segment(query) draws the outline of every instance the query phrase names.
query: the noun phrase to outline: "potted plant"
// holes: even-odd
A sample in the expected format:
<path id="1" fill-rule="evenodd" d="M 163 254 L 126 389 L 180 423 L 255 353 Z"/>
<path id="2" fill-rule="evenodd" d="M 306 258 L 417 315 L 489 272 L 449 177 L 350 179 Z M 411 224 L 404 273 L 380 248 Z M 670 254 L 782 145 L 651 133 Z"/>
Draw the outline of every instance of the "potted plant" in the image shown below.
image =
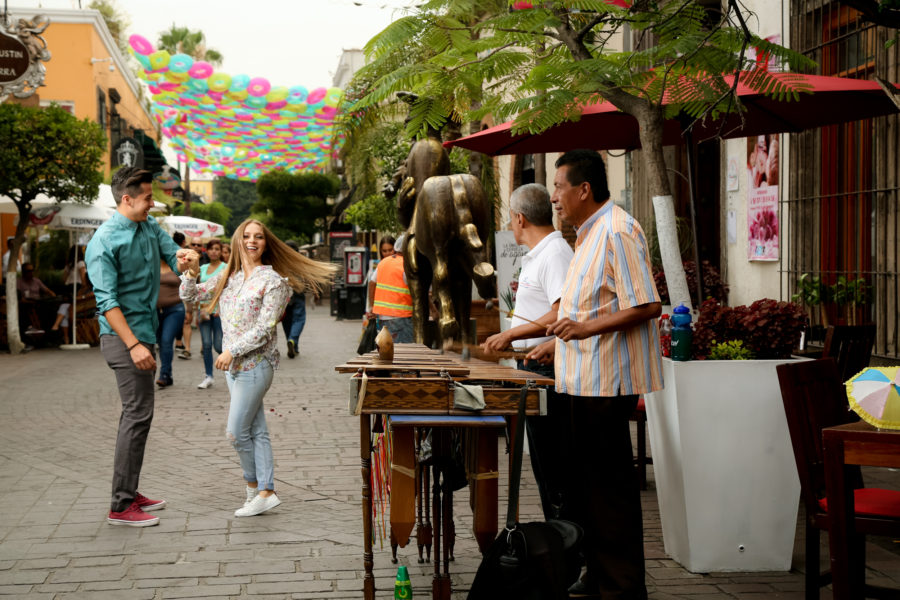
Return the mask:
<path id="1" fill-rule="evenodd" d="M 671 557 L 693 572 L 790 570 L 800 489 L 775 366 L 788 360 L 804 326 L 806 316 L 797 304 L 764 299 L 747 306 L 727 307 L 711 299 L 702 304 L 695 327 L 693 349 L 696 360 L 681 363 L 663 359 L 664 389 L 647 396 L 646 405 L 665 548 Z"/>

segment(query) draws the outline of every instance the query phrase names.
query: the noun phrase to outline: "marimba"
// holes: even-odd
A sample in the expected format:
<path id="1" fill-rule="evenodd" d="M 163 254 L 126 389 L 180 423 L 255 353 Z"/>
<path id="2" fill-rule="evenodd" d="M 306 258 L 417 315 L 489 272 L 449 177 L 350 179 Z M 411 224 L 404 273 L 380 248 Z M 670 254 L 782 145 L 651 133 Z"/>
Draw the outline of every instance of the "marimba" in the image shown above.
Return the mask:
<path id="1" fill-rule="evenodd" d="M 515 419 L 522 386 L 527 388 L 526 415 L 546 414 L 546 399 L 543 386 L 553 385 L 553 379 L 476 359 L 464 361 L 460 355 L 440 352 L 418 344 L 396 344 L 393 362 L 384 362 L 373 352 L 353 359 L 335 368 L 338 372 L 352 374 L 349 407 L 352 414 L 360 417 L 360 450 L 361 454 L 364 551 L 364 596 L 366 600 L 375 600 L 372 541 L 371 442 L 371 415 L 403 415 L 396 420 L 410 432 L 401 435 L 400 443 L 410 444 L 412 427 L 432 427 L 432 445 L 435 456 L 447 451 L 449 427 L 462 427 L 475 430 L 497 426 L 497 420 L 483 417 L 505 417 Z M 497 534 L 497 445 L 495 435 L 477 436 L 475 456 L 467 456 L 467 463 L 474 471 L 475 501 L 473 522 L 479 546 L 490 544 Z M 433 462 L 434 563 L 433 598 L 443 600 L 450 599 L 449 556 L 449 535 L 441 529 L 450 523 L 452 496 L 441 499 L 440 477 L 440 460 Z M 414 497 L 414 464 L 398 464 L 399 457 L 394 457 L 392 494 Z M 454 397 L 458 384 L 482 386 L 485 408 L 475 411 L 455 407 Z M 414 519 L 408 509 L 403 509 L 404 516 L 397 520 L 398 539 L 404 539 L 411 531 Z M 394 503 L 392 498 L 391 524 L 395 526 Z"/>

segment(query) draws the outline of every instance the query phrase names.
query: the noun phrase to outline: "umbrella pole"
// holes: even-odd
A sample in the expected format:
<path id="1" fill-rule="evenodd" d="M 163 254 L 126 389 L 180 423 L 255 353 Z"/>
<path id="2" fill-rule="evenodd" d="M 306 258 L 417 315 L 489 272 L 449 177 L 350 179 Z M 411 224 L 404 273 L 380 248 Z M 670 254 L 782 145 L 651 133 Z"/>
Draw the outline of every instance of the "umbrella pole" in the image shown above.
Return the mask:
<path id="1" fill-rule="evenodd" d="M 695 265 L 695 271 L 697 302 L 695 305 L 698 311 L 703 301 L 703 294 L 702 271 L 699 255 L 699 241 L 697 229 L 696 212 L 696 189 L 695 166 L 695 154 L 696 146 L 690 129 L 687 129 L 683 134 L 687 147 L 688 171 L 689 195 L 689 203 L 692 235 L 693 239 L 693 258 Z"/>
<path id="2" fill-rule="evenodd" d="M 89 348 L 89 344 L 77 344 L 77 289 L 78 279 L 77 275 L 78 253 L 78 247 L 76 243 L 73 268 L 76 275 L 73 279 L 72 312 L 71 329 L 71 344 L 64 344 L 60 346 L 61 349 L 70 350 L 85 349 Z M 72 245 L 73 237 L 73 233 L 70 229 L 69 236 L 70 248 Z"/>

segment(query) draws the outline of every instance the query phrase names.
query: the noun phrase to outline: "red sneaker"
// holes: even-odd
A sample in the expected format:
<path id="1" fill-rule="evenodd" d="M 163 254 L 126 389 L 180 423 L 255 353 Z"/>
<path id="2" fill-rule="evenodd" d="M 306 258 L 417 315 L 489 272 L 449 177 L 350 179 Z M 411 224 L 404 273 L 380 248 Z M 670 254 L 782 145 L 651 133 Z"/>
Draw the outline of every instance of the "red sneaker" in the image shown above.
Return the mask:
<path id="1" fill-rule="evenodd" d="M 137 492 L 134 501 L 142 511 L 147 512 L 165 508 L 166 504 L 166 500 L 151 500 Z"/>
<path id="2" fill-rule="evenodd" d="M 139 527 L 153 526 L 159 524 L 159 518 L 149 515 L 142 510 L 135 500 L 126 510 L 119 512 L 110 511 L 107 519 L 110 524 L 115 525 L 121 525 Z"/>

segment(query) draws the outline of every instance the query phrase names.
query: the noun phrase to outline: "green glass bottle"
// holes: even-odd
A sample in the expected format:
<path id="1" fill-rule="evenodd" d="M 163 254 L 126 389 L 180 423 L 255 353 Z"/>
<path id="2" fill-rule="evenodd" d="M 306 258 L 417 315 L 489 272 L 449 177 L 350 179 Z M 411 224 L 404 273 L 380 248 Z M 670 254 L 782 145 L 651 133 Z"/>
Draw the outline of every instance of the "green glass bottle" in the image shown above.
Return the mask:
<path id="1" fill-rule="evenodd" d="M 407 566 L 400 566 L 396 577 L 394 595 L 395 600 L 408 600 L 412 598 L 412 588 L 408 573 Z"/>

